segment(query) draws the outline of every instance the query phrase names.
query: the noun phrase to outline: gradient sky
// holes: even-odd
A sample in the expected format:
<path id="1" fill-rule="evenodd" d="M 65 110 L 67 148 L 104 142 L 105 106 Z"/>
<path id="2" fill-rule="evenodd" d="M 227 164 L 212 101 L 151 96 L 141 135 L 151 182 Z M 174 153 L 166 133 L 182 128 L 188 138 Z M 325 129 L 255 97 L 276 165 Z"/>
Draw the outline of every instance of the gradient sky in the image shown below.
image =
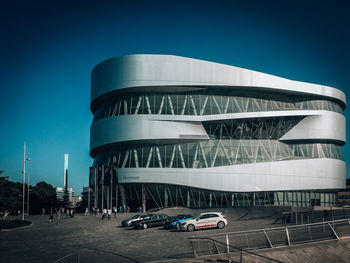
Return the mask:
<path id="1" fill-rule="evenodd" d="M 110 57 L 138 53 L 172 54 L 217 62 L 259 71 L 287 78 L 335 87 L 349 95 L 350 73 L 350 5 L 344 1 L 203 1 L 27 1 L 0 1 L 0 167 L 11 180 L 20 181 L 23 168 L 23 142 L 27 141 L 27 154 L 32 160 L 27 163 L 27 171 L 30 175 L 32 185 L 43 180 L 55 186 L 63 186 L 63 153 L 69 153 L 69 184 L 79 194 L 88 183 L 88 167 L 93 163 L 89 153 L 89 128 L 93 117 L 90 111 L 90 72 L 96 64 Z M 350 159 L 350 146 L 344 146 L 343 151 L 347 164 Z M 348 116 L 348 108 L 344 114 Z"/>

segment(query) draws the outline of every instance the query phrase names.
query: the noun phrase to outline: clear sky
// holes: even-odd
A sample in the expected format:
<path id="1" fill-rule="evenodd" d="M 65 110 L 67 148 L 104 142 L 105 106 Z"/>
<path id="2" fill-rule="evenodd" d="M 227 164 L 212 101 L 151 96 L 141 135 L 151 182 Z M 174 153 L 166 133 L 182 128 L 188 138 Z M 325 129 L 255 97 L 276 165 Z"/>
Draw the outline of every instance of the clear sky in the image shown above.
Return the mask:
<path id="1" fill-rule="evenodd" d="M 89 153 L 89 128 L 93 117 L 90 111 L 90 72 L 96 64 L 111 57 L 137 53 L 171 54 L 207 60 L 242 67 L 292 79 L 335 87 L 349 95 L 350 73 L 350 8 L 349 1 L 219 1 L 179 1 L 53 1 L 25 1 L 8 0 L 1 1 L 0 12 L 0 168 L 14 181 L 20 181 L 23 168 L 23 142 L 27 141 L 27 154 L 32 160 L 27 163 L 27 171 L 30 175 L 32 185 L 43 180 L 55 186 L 63 186 L 63 172 L 64 154 L 69 153 L 69 184 L 79 194 L 88 183 L 88 167 L 93 163 Z M 344 146 L 343 151 L 347 164 L 350 159 L 350 146 Z M 348 118 L 348 109 L 344 112 Z"/>

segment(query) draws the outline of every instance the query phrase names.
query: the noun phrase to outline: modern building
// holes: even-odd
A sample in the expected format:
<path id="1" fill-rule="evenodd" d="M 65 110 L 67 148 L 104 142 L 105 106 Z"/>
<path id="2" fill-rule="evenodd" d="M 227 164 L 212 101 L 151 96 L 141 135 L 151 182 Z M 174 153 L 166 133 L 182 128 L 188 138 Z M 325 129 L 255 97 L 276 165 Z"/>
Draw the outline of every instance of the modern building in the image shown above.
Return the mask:
<path id="1" fill-rule="evenodd" d="M 341 205 L 350 206 L 350 179 L 346 179 L 346 189 L 343 190 L 338 192 L 338 203 Z"/>
<path id="2" fill-rule="evenodd" d="M 345 165 L 341 148 L 346 141 L 344 109 L 346 104 L 345 93 L 332 87 L 296 81 L 237 67 L 200 60 L 170 55 L 128 55 L 107 60 L 97 65 L 91 73 L 91 110 L 94 116 L 90 131 L 90 154 L 94 159 L 93 166 L 90 170 L 90 186 L 96 194 L 95 206 L 103 207 L 124 204 L 132 208 L 141 207 L 145 210 L 155 207 L 181 206 L 188 207 L 205 207 L 271 205 L 289 205 L 303 207 L 318 205 L 334 205 L 337 201 L 337 192 L 345 187 Z"/>
<path id="3" fill-rule="evenodd" d="M 82 200 L 85 206 L 88 207 L 93 208 L 94 206 L 94 202 L 95 198 L 94 197 L 94 191 L 89 187 L 83 187 L 83 190 L 81 194 L 82 196 Z M 89 204 L 89 200 L 90 202 L 90 207 Z"/>

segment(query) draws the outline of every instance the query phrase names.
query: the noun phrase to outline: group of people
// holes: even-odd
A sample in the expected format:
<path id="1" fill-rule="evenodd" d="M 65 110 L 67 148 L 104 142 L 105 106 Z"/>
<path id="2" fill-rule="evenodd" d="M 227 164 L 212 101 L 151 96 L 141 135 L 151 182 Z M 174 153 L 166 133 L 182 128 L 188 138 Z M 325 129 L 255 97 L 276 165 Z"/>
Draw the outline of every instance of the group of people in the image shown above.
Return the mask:
<path id="1" fill-rule="evenodd" d="M 125 213 L 129 213 L 130 211 L 130 207 L 124 204 L 119 206 L 118 210 L 116 206 L 111 209 L 107 209 L 105 208 L 100 210 L 99 208 L 92 208 L 89 212 L 89 208 L 85 208 L 85 216 L 93 214 L 96 216 L 101 214 L 101 218 L 103 221 L 106 217 L 111 220 L 112 214 L 116 217 L 118 212 L 123 214 Z M 61 207 L 55 209 L 51 208 L 49 214 L 49 222 L 53 222 L 54 215 L 58 215 L 57 216 L 58 223 L 60 221 L 61 217 L 65 215 L 67 219 L 68 218 L 73 218 L 76 211 L 72 208 L 65 208 Z M 5 212 L 0 213 L 0 218 L 5 219 L 8 217 L 9 213 L 6 209 Z M 41 215 L 44 216 L 46 215 L 46 211 L 43 207 Z M 20 211 L 17 211 L 18 215 L 20 215 Z"/>
<path id="2" fill-rule="evenodd" d="M 6 219 L 9 215 L 10 214 L 8 210 L 5 210 L 3 213 L 1 210 L 0 215 L 0 216 L 3 220 L 7 220 Z"/>
<path id="3" fill-rule="evenodd" d="M 119 208 L 119 212 L 122 213 L 129 213 L 130 211 L 130 207 L 125 205 L 121 205 Z"/>
<path id="4" fill-rule="evenodd" d="M 50 210 L 49 217 L 49 222 L 52 222 L 54 214 L 58 215 L 57 216 L 58 222 L 60 221 L 62 215 L 65 215 L 67 219 L 68 218 L 73 218 L 75 213 L 74 209 L 72 208 L 67 208 L 59 207 L 61 208 L 56 208 L 55 211 L 52 207 Z M 42 215 L 45 215 L 45 210 L 46 209 L 42 208 Z"/>
<path id="5" fill-rule="evenodd" d="M 13 211 L 3 210 L 5 211 L 0 211 L 0 218 L 4 220 L 9 216 L 11 215 L 14 216 L 21 216 L 21 214 L 22 214 L 20 210 L 11 210 Z"/>
<path id="6" fill-rule="evenodd" d="M 113 213 L 114 217 L 116 217 L 118 212 L 117 207 L 112 207 L 114 208 L 110 209 L 105 208 L 100 210 L 99 208 L 92 208 L 90 212 L 90 215 L 93 214 L 96 216 L 101 215 L 101 219 L 103 220 L 107 217 L 109 219 L 111 219 Z M 129 213 L 130 211 L 130 207 L 125 205 L 121 205 L 119 208 L 119 213 Z M 85 210 L 85 216 L 89 214 L 89 210 L 87 207 Z"/>
<path id="7" fill-rule="evenodd" d="M 115 218 L 116 217 L 117 211 L 116 207 L 111 208 L 113 209 L 107 209 L 105 208 L 101 210 L 101 213 L 99 208 L 92 208 L 92 214 L 94 214 L 96 216 L 100 214 L 101 214 L 101 217 L 102 220 L 107 217 L 109 219 L 111 219 L 113 213 Z M 85 217 L 88 213 L 88 208 L 86 208 L 85 213 Z"/>

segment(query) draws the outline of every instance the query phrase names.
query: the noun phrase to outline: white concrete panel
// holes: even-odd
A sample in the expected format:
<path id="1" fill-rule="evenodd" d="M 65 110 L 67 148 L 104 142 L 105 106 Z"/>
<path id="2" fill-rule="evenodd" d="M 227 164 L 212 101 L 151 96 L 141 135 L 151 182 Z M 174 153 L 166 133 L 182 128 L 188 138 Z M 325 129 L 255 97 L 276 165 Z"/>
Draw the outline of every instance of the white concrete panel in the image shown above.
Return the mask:
<path id="1" fill-rule="evenodd" d="M 188 86 L 193 88 L 197 86 L 220 87 L 247 87 L 247 89 L 255 90 L 258 88 L 262 88 L 281 91 L 288 91 L 295 94 L 296 93 L 322 96 L 335 99 L 341 102 L 345 105 L 345 94 L 341 91 L 332 87 L 291 80 L 251 70 L 201 60 L 169 55 L 127 55 L 129 56 L 118 57 L 110 59 L 101 63 L 95 67 L 92 73 L 91 103 L 100 96 L 111 91 L 125 89 L 129 88 L 153 86 L 157 87 L 172 86 Z"/>
<path id="2" fill-rule="evenodd" d="M 196 123 L 190 122 L 154 120 L 143 118 L 144 115 L 140 116 L 136 115 L 124 115 L 100 120 L 93 122 L 90 128 L 90 149 L 92 150 L 99 146 L 113 143 L 137 141 L 141 142 L 145 140 L 179 140 L 183 141 L 190 140 L 190 141 L 197 140 L 205 140 L 209 139 L 208 135 L 200 122 Z"/>
<path id="3" fill-rule="evenodd" d="M 134 115 L 125 115 L 103 119 L 93 122 L 91 126 L 90 146 L 92 151 L 98 147 L 107 144 L 122 142 L 141 140 L 155 140 L 168 140 L 172 142 L 184 142 L 186 139 L 190 141 L 208 139 L 207 133 L 200 122 L 208 121 L 238 119 L 263 118 L 280 117 L 307 116 L 303 120 L 288 132 L 280 139 L 281 141 L 296 140 L 316 140 L 341 141 L 345 143 L 346 139 L 345 122 L 345 117 L 338 113 L 328 111 L 306 110 L 292 110 L 288 111 L 249 112 L 199 116 L 183 115 L 160 115 L 156 114 Z"/>
<path id="4" fill-rule="evenodd" d="M 326 111 L 322 111 L 322 114 L 317 115 L 313 116 L 307 116 L 294 127 L 283 136 L 280 139 L 280 141 L 297 140 L 333 140 L 340 141 L 344 143 L 346 142 L 346 122 L 345 117 L 341 114 L 334 112 Z"/>
<path id="5" fill-rule="evenodd" d="M 197 169 L 191 168 L 120 168 L 118 171 L 118 178 L 120 183 L 158 183 L 180 185 L 191 187 L 221 191 L 232 191 L 237 192 L 258 191 L 297 190 L 341 189 L 345 187 L 346 165 L 344 161 L 332 159 L 302 159 L 300 160 L 294 160 L 247 164 L 219 167 Z"/>

